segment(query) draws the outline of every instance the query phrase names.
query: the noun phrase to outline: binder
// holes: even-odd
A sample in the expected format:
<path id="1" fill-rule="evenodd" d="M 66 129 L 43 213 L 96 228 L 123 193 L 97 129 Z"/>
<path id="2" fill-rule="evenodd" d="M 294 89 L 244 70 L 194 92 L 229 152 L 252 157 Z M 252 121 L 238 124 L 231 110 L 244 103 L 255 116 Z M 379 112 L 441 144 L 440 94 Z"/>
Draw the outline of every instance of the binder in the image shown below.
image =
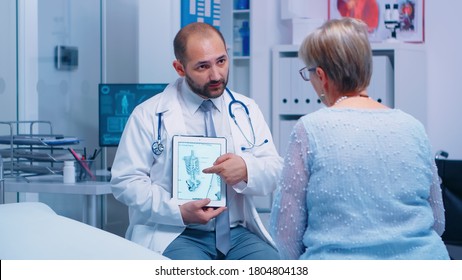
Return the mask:
<path id="1" fill-rule="evenodd" d="M 290 114 L 292 109 L 291 106 L 291 97 L 292 87 L 291 76 L 293 76 L 291 63 L 293 58 L 291 57 L 281 57 L 279 60 L 279 91 L 280 95 L 278 96 L 279 112 L 281 114 Z"/>
<path id="2" fill-rule="evenodd" d="M 393 69 L 390 60 L 388 56 L 380 55 L 373 55 L 373 71 L 371 79 L 369 86 L 367 90 L 369 96 L 373 99 L 391 108 L 394 108 L 394 86 Z"/>

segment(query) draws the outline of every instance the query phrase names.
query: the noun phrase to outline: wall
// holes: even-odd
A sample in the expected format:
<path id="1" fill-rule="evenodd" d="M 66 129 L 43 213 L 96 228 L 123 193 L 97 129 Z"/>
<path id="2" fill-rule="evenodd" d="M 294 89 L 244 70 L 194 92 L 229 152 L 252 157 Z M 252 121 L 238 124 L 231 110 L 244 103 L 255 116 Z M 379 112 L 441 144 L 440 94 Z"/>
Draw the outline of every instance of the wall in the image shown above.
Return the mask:
<path id="1" fill-rule="evenodd" d="M 17 120 L 38 120 L 38 96 L 37 92 L 38 70 L 38 8 L 37 0 L 28 1 L 24 0 L 18 0 L 17 16 L 17 82 L 18 86 L 17 93 Z"/>
<path id="2" fill-rule="evenodd" d="M 74 148 L 88 147 L 90 151 L 98 146 L 97 138 L 98 132 L 98 107 L 97 86 L 100 80 L 101 72 L 101 61 L 100 2 L 92 0 L 39 0 L 20 0 L 18 10 L 18 104 L 18 120 L 42 120 L 51 121 L 53 126 L 53 132 L 70 136 L 78 136 L 82 143 Z M 80 219 L 82 211 L 79 207 L 83 198 L 79 196 L 39 194 L 39 200 L 48 204 L 57 212 L 72 218 Z M 72 46 L 78 48 L 78 67 L 74 70 L 58 70 L 55 66 L 55 49 L 57 45 Z M 41 127 L 39 132 L 48 133 L 48 127 Z M 68 207 L 73 204 L 77 207 Z"/>
<path id="3" fill-rule="evenodd" d="M 462 159 L 462 129 L 458 121 L 462 119 L 462 110 L 459 108 L 462 103 L 462 87 L 460 83 L 461 78 L 462 56 L 460 51 L 462 48 L 462 35 L 457 24 L 452 23 L 455 19 L 459 18 L 462 7 L 462 2 L 458 1 L 444 0 L 438 1 L 425 1 L 425 46 L 427 54 L 427 81 L 418 81 L 425 83 L 427 87 L 427 130 L 434 152 L 442 149 L 449 152 L 449 158 L 456 159 Z M 416 99 L 415 103 L 424 102 Z M 399 94 L 406 94 L 406 92 L 400 92 Z M 290 0 L 278 0 L 281 2 Z"/>
<path id="4" fill-rule="evenodd" d="M 98 85 L 103 78 L 107 82 L 138 82 L 138 61 L 137 3 L 129 0 L 96 1 L 92 0 L 42 0 L 37 2 L 28 0 L 20 11 L 20 78 L 21 82 L 19 115 L 21 120 L 38 119 L 52 121 L 56 132 L 80 137 L 83 141 L 82 145 L 92 150 L 98 146 Z M 78 68 L 70 71 L 59 71 L 54 66 L 54 49 L 56 45 L 65 45 L 78 47 L 79 57 Z M 101 25 L 104 20 L 105 43 L 104 53 L 101 48 L 102 36 Z M 101 4 L 108 15 L 101 18 Z M 101 68 L 103 58 L 105 68 Z M 104 69 L 104 77 L 101 76 Z"/>
<path id="5" fill-rule="evenodd" d="M 138 20 L 139 36 L 139 83 L 168 83 L 174 81 L 178 76 L 172 65 L 173 60 L 175 59 L 173 51 L 173 40 L 180 27 L 180 0 L 162 1 L 164 0 L 139 0 L 139 16 Z"/>
<path id="6" fill-rule="evenodd" d="M 94 95 L 99 77 L 99 3 L 91 0 L 77 1 L 67 1 L 51 0 L 40 1 L 41 18 L 49 13 L 52 18 L 50 22 L 33 22 L 38 15 L 27 14 L 30 7 L 37 5 L 37 1 L 29 0 L 19 19 L 19 26 L 28 26 L 18 33 L 26 48 L 19 46 L 19 63 L 21 67 L 19 81 L 20 92 L 19 113 L 21 119 L 30 119 L 41 117 L 54 120 L 57 131 L 78 135 L 84 130 L 89 146 L 95 146 L 97 141 L 96 126 L 96 100 Z M 139 4 L 118 0 L 122 7 L 112 6 L 107 9 L 113 17 L 109 19 L 108 36 L 115 36 L 114 41 L 108 44 L 117 46 L 107 50 L 107 79 L 130 81 L 134 80 L 139 70 L 139 82 L 169 81 L 177 77 L 170 66 L 173 56 L 171 49 L 171 41 L 179 26 L 179 0 L 171 1 L 157 1 L 139 0 Z M 458 76 L 462 58 L 459 52 L 462 42 L 456 26 L 449 21 L 458 16 L 457 12 L 462 5 L 460 1 L 425 1 L 426 44 L 428 63 L 428 132 L 435 150 L 444 149 L 449 152 L 451 158 L 462 158 L 462 131 L 450 123 L 461 118 L 459 107 L 462 95 L 457 93 L 460 89 Z M 14 59 L 15 45 L 14 15 L 15 0 L 1 1 L 1 22 L 2 34 L 6 34 L 8 43 L 0 45 L 1 66 L 0 79 L 1 120 L 15 119 L 15 63 Z M 53 67 L 52 52 L 54 45 L 61 43 L 74 43 L 79 39 L 81 60 L 78 71 L 70 73 L 56 71 Z M 138 36 L 133 25 L 139 24 L 140 39 L 138 47 L 135 40 L 122 40 L 128 36 Z M 38 41 L 35 28 L 47 29 L 47 25 L 50 30 L 45 32 Z M 166 28 L 156 22 L 168 22 L 176 16 L 175 20 Z M 59 106 L 50 106 L 49 98 L 59 101 Z M 136 8 L 139 8 L 139 23 L 129 17 L 136 17 Z M 34 45 L 40 44 L 40 55 L 34 53 Z M 31 65 L 34 58 L 38 58 L 41 66 Z M 70 118 L 75 119 L 77 123 L 69 125 L 66 120 Z M 39 101 L 37 88 L 44 93 Z M 33 72 L 40 68 L 40 78 Z M 37 105 L 38 101 L 42 104 L 38 113 Z M 255 99 L 263 99 L 256 92 Z M 132 59 L 138 52 L 140 58 Z M 284 22 L 279 28 L 284 31 Z M 135 63 L 140 62 L 139 69 Z M 18 1 L 20 5 L 25 1 Z M 155 5 L 162 5 L 158 9 Z"/>
<path id="7" fill-rule="evenodd" d="M 72 136 L 77 136 L 83 141 L 76 149 L 86 147 L 91 151 L 98 146 L 98 85 L 101 81 L 127 83 L 138 81 L 138 2 L 131 0 L 39 0 L 18 0 L 18 99 L 20 105 L 18 111 L 19 120 L 52 120 L 54 132 Z M 5 72 L 10 73 L 15 84 L 15 53 L 15 43 L 16 25 L 15 20 L 16 8 L 14 0 L 2 1 L 0 8 L 8 14 L 1 18 L 2 22 L 1 28 L 11 27 L 6 33 L 10 38 L 11 44 L 2 46 L 0 55 L 4 55 L 12 61 Z M 39 198 L 28 196 L 28 200 L 39 200 L 47 203 L 60 214 L 80 220 L 82 211 L 80 207 L 83 198 L 79 196 L 40 194 Z M 70 71 L 56 70 L 54 63 L 54 49 L 57 44 L 78 47 L 78 68 Z M 120 209 L 109 195 L 107 204 L 110 214 L 107 218 L 111 225 L 111 230 L 123 236 L 126 227 L 125 223 L 111 217 L 117 216 L 128 219 L 126 208 Z M 2 100 L 2 105 L 11 109 L 12 120 L 16 120 L 16 91 L 14 91 L 9 105 Z"/>
<path id="8" fill-rule="evenodd" d="M 103 3 L 103 11 L 102 15 L 103 27 L 102 42 L 103 40 L 102 51 L 103 58 L 102 69 L 103 74 L 102 82 L 107 83 L 137 83 L 139 74 L 138 59 L 139 34 L 138 27 L 139 0 L 105 0 Z M 112 195 L 108 195 L 105 200 L 106 204 L 106 220 L 104 223 L 104 229 L 110 232 L 123 236 L 128 226 L 128 211 L 126 206 L 116 200 Z M 104 159 L 107 161 L 102 165 L 106 167 L 111 167 L 117 148 L 115 147 L 109 147 L 104 149 Z"/>
<path id="9" fill-rule="evenodd" d="M 462 112 L 461 108 L 462 100 L 461 72 L 462 62 L 462 34 L 458 25 L 453 23 L 456 19 L 460 17 L 460 12 L 462 8 L 462 2 L 458 1 L 444 0 L 437 1 L 425 1 L 425 39 L 428 53 L 427 56 L 428 61 L 427 66 L 428 106 L 428 131 L 430 139 L 435 150 L 443 149 L 449 153 L 449 158 L 456 159 L 462 159 L 462 125 L 459 123 L 462 118 Z"/>
<path id="10" fill-rule="evenodd" d="M 104 32 L 102 40 L 103 40 L 103 81 L 107 83 L 138 83 L 138 20 L 138 0 L 105 0 L 103 16 Z"/>
<path id="11" fill-rule="evenodd" d="M 19 10 L 19 86 L 19 120 L 51 120 L 55 132 L 79 137 L 83 140 L 79 148 L 86 147 L 90 150 L 98 147 L 98 97 L 97 93 L 99 81 L 110 82 L 138 82 L 138 45 L 137 2 L 128 0 L 95 1 L 91 0 L 40 0 L 21 1 Z M 78 46 L 79 56 L 79 64 L 77 70 L 67 71 L 57 71 L 54 66 L 54 49 L 56 45 Z M 112 160 L 115 149 L 108 150 L 108 156 Z M 104 51 L 101 50 L 104 43 Z"/>
<path id="12" fill-rule="evenodd" d="M 138 0 L 103 0 L 102 25 L 102 66 L 102 82 L 107 83 L 137 83 L 139 74 L 138 59 L 139 32 L 138 29 Z M 108 147 L 103 150 L 103 167 L 111 167 L 116 151 L 116 147 Z"/>
<path id="13" fill-rule="evenodd" d="M 250 67 L 251 71 L 250 78 L 250 97 L 254 99 L 259 106 L 267 123 L 271 128 L 271 118 L 272 114 L 271 107 L 271 92 L 271 87 L 272 83 L 271 76 L 271 62 L 272 46 L 278 44 L 282 44 L 283 36 L 281 30 L 282 28 L 280 18 L 280 7 L 277 3 L 261 0 L 252 0 L 251 9 L 251 32 L 254 32 L 251 36 L 251 58 Z"/>
<path id="14" fill-rule="evenodd" d="M 2 34 L 2 42 L 0 46 L 0 121 L 12 121 L 16 120 L 17 104 L 17 83 L 16 76 L 17 72 L 16 61 L 17 50 L 16 45 L 16 0 L 4 0 L 0 2 L 0 34 Z M 9 126 L 5 125 L 0 125 L 0 135 L 4 135 L 9 133 Z M 5 201 L 11 201 L 16 198 L 14 194 L 10 193 L 6 193 L 4 197 Z"/>
<path id="15" fill-rule="evenodd" d="M 16 106 L 17 108 L 16 97 L 17 90 L 16 83 L 16 5 L 16 0 L 5 0 L 0 2 L 0 34 L 2 34 L 2 42 L 0 45 L 0 98 L 0 121 L 12 121 L 16 120 Z M 0 134 L 8 133 L 8 126 L 1 125 L 0 128 Z"/>
<path id="16" fill-rule="evenodd" d="M 20 120 L 29 120 L 36 119 L 52 121 L 54 132 L 80 137 L 83 141 L 82 145 L 92 149 L 97 147 L 97 88 L 100 78 L 100 6 L 99 2 L 91 0 L 69 1 L 53 0 L 40 0 L 34 8 L 28 1 L 23 10 L 32 15 L 35 9 L 36 23 L 24 21 L 24 25 L 20 27 L 21 34 L 25 34 L 19 42 L 20 48 L 25 48 L 21 54 L 23 62 L 19 67 L 20 80 L 24 86 L 20 88 L 19 97 L 20 103 L 19 112 Z M 58 45 L 74 46 L 78 48 L 78 69 L 68 71 L 57 70 L 54 65 L 54 48 Z M 30 44 L 29 34 L 37 39 Z"/>

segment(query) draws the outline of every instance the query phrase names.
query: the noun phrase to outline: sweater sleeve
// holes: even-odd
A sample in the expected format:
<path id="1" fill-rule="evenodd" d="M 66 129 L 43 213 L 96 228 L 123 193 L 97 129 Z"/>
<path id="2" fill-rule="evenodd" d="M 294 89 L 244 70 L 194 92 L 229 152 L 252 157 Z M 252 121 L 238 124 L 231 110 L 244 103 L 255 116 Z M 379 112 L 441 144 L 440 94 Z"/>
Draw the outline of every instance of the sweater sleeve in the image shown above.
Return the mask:
<path id="1" fill-rule="evenodd" d="M 306 229 L 308 217 L 306 206 L 306 191 L 309 177 L 309 173 L 307 164 L 307 157 L 309 152 L 308 143 L 308 138 L 303 124 L 300 120 L 295 126 L 291 134 L 287 151 L 281 176 L 278 183 L 270 219 L 270 231 L 278 248 L 281 259 L 298 259 L 305 250 L 302 240 Z"/>

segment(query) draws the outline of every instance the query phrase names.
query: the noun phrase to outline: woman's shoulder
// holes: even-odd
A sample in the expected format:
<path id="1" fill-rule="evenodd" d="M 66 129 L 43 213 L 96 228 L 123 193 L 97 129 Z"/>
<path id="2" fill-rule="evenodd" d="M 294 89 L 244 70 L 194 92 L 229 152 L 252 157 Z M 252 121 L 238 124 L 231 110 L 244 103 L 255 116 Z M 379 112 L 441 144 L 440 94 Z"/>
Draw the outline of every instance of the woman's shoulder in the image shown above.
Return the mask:
<path id="1" fill-rule="evenodd" d="M 407 123 L 409 125 L 413 125 L 425 130 L 424 126 L 422 122 L 412 115 L 399 109 L 392 109 L 397 118 L 401 120 L 403 123 Z"/>
<path id="2" fill-rule="evenodd" d="M 303 115 L 299 120 L 302 122 L 309 122 L 316 121 L 320 119 L 324 119 L 328 118 L 332 115 L 328 107 L 324 108 L 321 108 L 313 112 Z"/>
<path id="3" fill-rule="evenodd" d="M 359 123 L 363 121 L 369 123 L 373 119 L 385 122 L 389 121 L 395 123 L 407 124 L 409 126 L 423 127 L 422 122 L 410 114 L 399 109 L 390 108 L 382 109 L 364 109 L 341 107 L 343 108 L 336 108 L 326 107 L 307 114 L 301 117 L 299 120 L 305 124 L 315 123 L 314 124 L 320 123 L 337 122 L 354 122 Z"/>

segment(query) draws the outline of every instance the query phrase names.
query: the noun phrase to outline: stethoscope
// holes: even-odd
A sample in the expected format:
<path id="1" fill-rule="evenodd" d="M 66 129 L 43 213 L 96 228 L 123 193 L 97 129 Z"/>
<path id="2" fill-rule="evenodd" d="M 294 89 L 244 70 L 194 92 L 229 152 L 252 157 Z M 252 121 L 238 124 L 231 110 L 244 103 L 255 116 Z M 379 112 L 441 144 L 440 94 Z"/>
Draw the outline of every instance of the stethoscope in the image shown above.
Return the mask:
<path id="1" fill-rule="evenodd" d="M 157 134 L 158 136 L 156 141 L 154 141 L 151 147 L 152 151 L 155 155 L 161 155 L 164 150 L 164 146 L 161 142 L 161 130 L 162 114 L 164 113 L 159 113 L 158 116 L 158 130 Z"/>
<path id="2" fill-rule="evenodd" d="M 228 111 L 230 116 L 233 120 L 236 125 L 247 143 L 247 147 L 242 146 L 241 149 L 243 151 L 249 150 L 256 147 L 259 147 L 269 142 L 266 138 L 262 143 L 258 144 L 256 142 L 256 137 L 254 129 L 248 108 L 244 103 L 236 99 L 228 88 L 225 88 L 226 91 L 232 99 L 228 106 Z M 238 123 L 235 115 L 233 112 L 233 106 L 240 106 L 245 111 L 250 128 L 252 134 L 250 139 L 246 136 L 241 127 Z M 162 113 L 158 113 L 158 125 L 157 140 L 154 141 L 152 145 L 152 152 L 156 155 L 160 155 L 164 150 L 164 146 L 161 142 L 161 125 Z"/>
<path id="3" fill-rule="evenodd" d="M 226 88 L 227 93 L 228 93 L 232 100 L 229 104 L 228 109 L 230 117 L 231 117 L 246 141 L 248 145 L 248 147 L 241 147 L 241 151 L 249 150 L 255 147 L 259 147 L 267 143 L 268 143 L 268 139 L 265 139 L 262 143 L 258 144 L 256 144 L 256 137 L 254 129 L 248 108 L 247 107 L 244 103 L 236 99 L 228 88 Z M 252 136 L 252 140 L 249 140 L 238 123 L 232 109 L 234 105 L 241 106 L 245 111 L 247 118 L 251 131 Z"/>

